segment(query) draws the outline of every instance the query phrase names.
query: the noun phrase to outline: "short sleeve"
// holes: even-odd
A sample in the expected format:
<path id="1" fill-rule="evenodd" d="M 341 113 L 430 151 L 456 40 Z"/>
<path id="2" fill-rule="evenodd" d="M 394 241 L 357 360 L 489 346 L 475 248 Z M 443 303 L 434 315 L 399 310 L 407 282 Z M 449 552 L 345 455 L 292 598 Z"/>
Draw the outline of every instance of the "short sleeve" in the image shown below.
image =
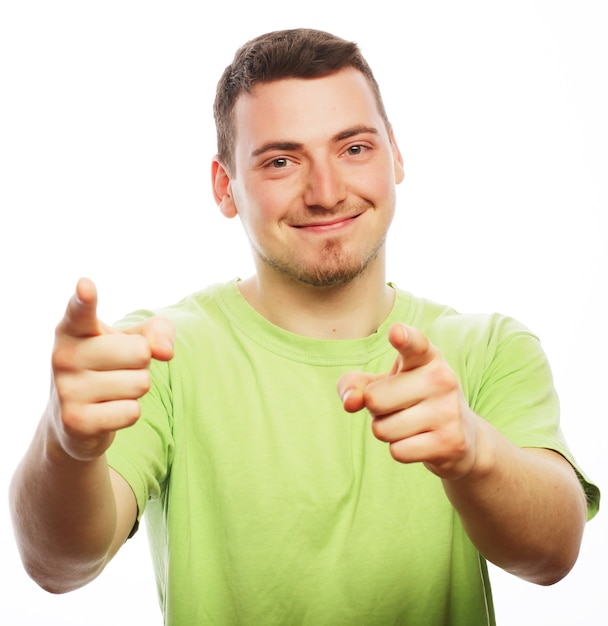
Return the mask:
<path id="1" fill-rule="evenodd" d="M 459 378 L 463 392 L 469 405 L 476 414 L 489 422 L 516 446 L 552 449 L 567 459 L 576 471 L 587 496 L 589 520 L 599 511 L 600 494 L 597 487 L 585 474 L 569 448 L 560 428 L 560 406 L 549 362 L 537 336 L 515 319 L 498 314 L 460 314 L 447 309 L 440 315 L 435 315 L 424 328 L 430 340 L 437 345 Z"/>
<path id="2" fill-rule="evenodd" d="M 560 409 L 558 396 L 554 386 L 553 377 L 548 360 L 538 338 L 517 322 L 509 318 L 501 318 L 488 342 L 486 361 L 481 380 L 471 407 L 476 413 L 489 421 L 518 447 L 540 447 L 554 450 L 566 458 L 574 468 L 587 495 L 589 520 L 599 509 L 599 490 L 588 478 L 578 464 L 568 446 L 560 428 Z"/>
<path id="3" fill-rule="evenodd" d="M 158 499 L 161 495 L 170 470 L 174 447 L 172 432 L 172 418 L 173 412 L 170 388 L 170 368 L 168 363 L 153 361 L 150 367 L 152 378 L 152 388 L 140 399 L 141 409 L 141 416 L 133 426 L 117 431 L 114 441 L 106 453 L 109 465 L 125 478 L 131 487 L 136 497 L 138 508 L 138 523 L 140 520 L 148 501 Z"/>

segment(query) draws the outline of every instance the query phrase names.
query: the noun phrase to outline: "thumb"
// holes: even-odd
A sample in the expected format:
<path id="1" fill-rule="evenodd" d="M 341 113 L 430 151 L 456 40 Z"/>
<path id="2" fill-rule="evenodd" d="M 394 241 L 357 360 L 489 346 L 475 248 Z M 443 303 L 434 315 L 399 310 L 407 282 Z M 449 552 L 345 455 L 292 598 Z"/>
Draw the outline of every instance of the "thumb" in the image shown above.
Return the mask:
<path id="1" fill-rule="evenodd" d="M 165 318 L 159 317 L 152 317 L 136 325 L 122 330 L 124 334 L 140 334 L 146 338 L 150 347 L 152 357 L 158 360 L 167 361 L 173 358 L 174 352 L 175 327 L 171 321 Z"/>
<path id="2" fill-rule="evenodd" d="M 345 411 L 353 413 L 365 408 L 365 400 L 364 396 L 366 387 L 372 382 L 382 377 L 382 375 L 373 375 L 362 372 L 348 372 L 340 377 L 337 383 L 337 390 L 343 404 Z"/>

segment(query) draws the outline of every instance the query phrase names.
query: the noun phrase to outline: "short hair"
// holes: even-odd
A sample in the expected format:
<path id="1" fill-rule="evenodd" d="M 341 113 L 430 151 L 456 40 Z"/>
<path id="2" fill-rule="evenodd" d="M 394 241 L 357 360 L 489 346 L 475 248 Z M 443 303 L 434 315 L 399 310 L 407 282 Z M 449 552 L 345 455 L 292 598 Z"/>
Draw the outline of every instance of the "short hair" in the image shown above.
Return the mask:
<path id="1" fill-rule="evenodd" d="M 379 111 L 388 129 L 390 126 L 377 81 L 356 43 L 345 40 L 326 32 L 312 29 L 292 29 L 269 32 L 251 40 L 238 49 L 231 64 L 226 68 L 218 84 L 213 108 L 217 135 L 217 158 L 232 173 L 234 169 L 234 109 L 238 97 L 244 93 L 250 93 L 256 84 L 291 78 L 311 79 L 329 75 L 345 68 L 352 67 L 361 72 L 367 80 L 374 94 Z"/>

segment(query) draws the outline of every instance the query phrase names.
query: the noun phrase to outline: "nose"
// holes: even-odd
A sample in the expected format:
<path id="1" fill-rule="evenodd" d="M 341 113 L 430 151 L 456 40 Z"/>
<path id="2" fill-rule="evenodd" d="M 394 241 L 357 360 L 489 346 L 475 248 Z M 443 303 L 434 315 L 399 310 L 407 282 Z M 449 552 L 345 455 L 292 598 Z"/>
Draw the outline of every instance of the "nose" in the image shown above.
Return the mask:
<path id="1" fill-rule="evenodd" d="M 308 170 L 304 198 L 305 203 L 309 207 L 316 207 L 326 209 L 332 209 L 337 205 L 345 200 L 347 196 L 347 186 L 343 177 L 340 172 L 338 164 L 332 163 L 331 159 L 323 160 L 319 162 L 310 163 Z"/>

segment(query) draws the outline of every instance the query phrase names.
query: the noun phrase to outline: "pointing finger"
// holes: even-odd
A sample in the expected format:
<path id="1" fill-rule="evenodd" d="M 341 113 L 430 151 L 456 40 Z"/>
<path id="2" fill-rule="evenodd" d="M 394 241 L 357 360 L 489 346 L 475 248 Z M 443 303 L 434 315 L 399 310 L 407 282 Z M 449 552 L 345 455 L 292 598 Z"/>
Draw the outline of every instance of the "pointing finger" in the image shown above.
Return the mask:
<path id="1" fill-rule="evenodd" d="M 64 316 L 57 328 L 58 332 L 75 338 L 82 337 L 95 336 L 101 333 L 103 328 L 97 317 L 97 291 L 93 282 L 86 278 L 81 278 L 77 284 L 75 292 L 69 302 Z"/>
<path id="2" fill-rule="evenodd" d="M 399 323 L 392 325 L 389 331 L 389 341 L 399 353 L 392 370 L 390 374 L 394 374 L 400 371 L 404 372 L 424 365 L 430 362 L 435 356 L 435 349 L 423 333 L 416 328 Z"/>

